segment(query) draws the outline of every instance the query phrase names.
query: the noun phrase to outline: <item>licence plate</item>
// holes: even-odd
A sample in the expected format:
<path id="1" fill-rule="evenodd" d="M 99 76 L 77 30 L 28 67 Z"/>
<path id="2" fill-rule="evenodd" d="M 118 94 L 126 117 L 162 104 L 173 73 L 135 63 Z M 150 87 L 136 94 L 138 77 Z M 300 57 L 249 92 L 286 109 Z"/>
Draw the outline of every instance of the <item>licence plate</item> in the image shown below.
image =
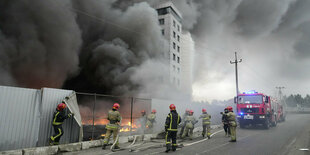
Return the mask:
<path id="1" fill-rule="evenodd" d="M 245 114 L 244 119 L 253 119 L 253 115 L 246 115 Z"/>

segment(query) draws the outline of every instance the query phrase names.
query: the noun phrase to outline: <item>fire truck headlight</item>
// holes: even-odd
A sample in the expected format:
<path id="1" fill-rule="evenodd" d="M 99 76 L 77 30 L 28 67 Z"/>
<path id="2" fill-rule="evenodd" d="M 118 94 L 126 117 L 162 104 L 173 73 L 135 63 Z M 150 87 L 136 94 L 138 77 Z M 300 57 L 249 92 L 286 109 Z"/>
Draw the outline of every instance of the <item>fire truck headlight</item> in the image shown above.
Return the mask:
<path id="1" fill-rule="evenodd" d="M 259 118 L 265 118 L 265 116 L 259 116 Z"/>

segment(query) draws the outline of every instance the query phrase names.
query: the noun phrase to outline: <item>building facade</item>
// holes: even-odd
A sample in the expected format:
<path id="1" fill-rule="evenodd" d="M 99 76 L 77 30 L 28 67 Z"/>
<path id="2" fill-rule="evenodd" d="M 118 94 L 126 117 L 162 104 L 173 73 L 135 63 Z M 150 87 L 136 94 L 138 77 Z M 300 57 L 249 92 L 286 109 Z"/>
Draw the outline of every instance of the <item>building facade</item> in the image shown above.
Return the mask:
<path id="1" fill-rule="evenodd" d="M 153 6 L 157 11 L 159 24 L 161 27 L 161 31 L 162 35 L 166 38 L 169 44 L 169 50 L 168 57 L 170 70 L 169 75 L 170 82 L 177 88 L 181 89 L 182 73 L 182 69 L 181 44 L 182 26 L 181 21 L 182 23 L 182 17 L 180 13 L 171 1 L 162 1 Z"/>

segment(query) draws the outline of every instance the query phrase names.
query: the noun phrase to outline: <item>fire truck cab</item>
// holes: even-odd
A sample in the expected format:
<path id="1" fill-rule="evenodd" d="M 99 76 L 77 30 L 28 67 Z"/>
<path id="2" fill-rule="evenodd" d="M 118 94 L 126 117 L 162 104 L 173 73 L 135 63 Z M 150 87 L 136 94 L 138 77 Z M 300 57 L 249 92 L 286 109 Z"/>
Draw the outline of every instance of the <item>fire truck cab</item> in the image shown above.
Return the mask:
<path id="1" fill-rule="evenodd" d="M 240 126 L 240 128 L 244 128 L 247 125 L 253 125 L 260 124 L 264 126 L 264 128 L 269 129 L 270 126 L 276 126 L 277 124 L 277 116 L 276 114 L 278 113 L 277 106 L 272 102 L 271 97 L 266 95 L 262 93 L 259 93 L 255 91 L 249 91 L 238 95 L 235 99 L 236 106 L 237 112 L 237 118 L 239 122 Z"/>

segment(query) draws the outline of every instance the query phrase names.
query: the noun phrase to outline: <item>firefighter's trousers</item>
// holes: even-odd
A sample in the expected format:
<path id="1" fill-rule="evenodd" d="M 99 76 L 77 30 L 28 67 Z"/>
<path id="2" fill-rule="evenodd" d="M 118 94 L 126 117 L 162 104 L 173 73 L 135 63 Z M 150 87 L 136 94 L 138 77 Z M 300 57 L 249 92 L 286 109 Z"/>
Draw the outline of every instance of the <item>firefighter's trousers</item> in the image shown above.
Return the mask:
<path id="1" fill-rule="evenodd" d="M 118 134 L 118 129 L 107 129 L 106 134 L 104 140 L 104 145 L 107 145 L 112 134 L 113 134 L 113 138 L 114 142 L 118 139 L 116 139 Z M 115 145 L 116 146 L 118 146 L 119 142 L 118 144 L 118 140 Z"/>
<path id="2" fill-rule="evenodd" d="M 194 128 L 191 128 L 185 127 L 185 130 L 182 136 L 182 138 L 185 138 L 186 134 L 187 136 L 187 133 L 190 138 L 191 140 L 193 137 L 193 132 Z"/>
<path id="3" fill-rule="evenodd" d="M 236 140 L 236 126 L 230 126 L 231 138 L 231 140 Z"/>
<path id="4" fill-rule="evenodd" d="M 204 124 L 203 126 L 203 130 L 202 134 L 205 135 L 206 135 L 206 130 L 207 132 L 207 136 L 210 136 L 211 134 L 211 129 L 210 124 Z"/>
<path id="5" fill-rule="evenodd" d="M 179 135 L 181 137 L 183 135 L 185 127 L 185 126 L 184 124 L 181 128 Z"/>
<path id="6" fill-rule="evenodd" d="M 62 136 L 64 132 L 62 126 L 63 125 L 53 125 L 54 131 L 55 132 L 53 136 L 51 136 L 51 140 L 52 140 L 54 145 L 58 145 L 61 137 Z"/>
<path id="7" fill-rule="evenodd" d="M 166 138 L 165 136 L 166 142 L 167 151 L 168 150 L 170 150 L 171 144 L 172 141 L 172 150 L 175 150 L 177 146 L 176 140 L 177 136 L 177 131 L 167 131 L 166 134 Z"/>
<path id="8" fill-rule="evenodd" d="M 232 134 L 230 132 L 230 128 L 228 124 L 224 124 L 224 126 L 223 126 L 226 136 L 228 133 L 228 135 Z"/>

